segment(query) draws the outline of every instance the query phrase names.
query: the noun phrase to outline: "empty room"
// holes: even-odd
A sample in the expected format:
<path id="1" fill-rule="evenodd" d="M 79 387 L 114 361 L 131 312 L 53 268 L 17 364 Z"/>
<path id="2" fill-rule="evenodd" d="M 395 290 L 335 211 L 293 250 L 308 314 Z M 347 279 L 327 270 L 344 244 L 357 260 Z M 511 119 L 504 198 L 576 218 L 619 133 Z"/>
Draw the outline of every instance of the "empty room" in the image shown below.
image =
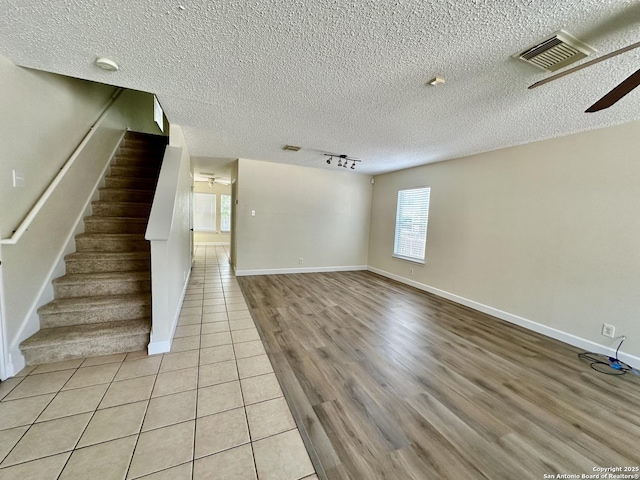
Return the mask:
<path id="1" fill-rule="evenodd" d="M 315 480 L 640 478 L 640 219 L 640 80 L 639 3 L 626 0 L 492 1 L 228 1 L 58 2 L 6 1 L 0 19 L 0 269 L 0 479 L 132 479 Z"/>

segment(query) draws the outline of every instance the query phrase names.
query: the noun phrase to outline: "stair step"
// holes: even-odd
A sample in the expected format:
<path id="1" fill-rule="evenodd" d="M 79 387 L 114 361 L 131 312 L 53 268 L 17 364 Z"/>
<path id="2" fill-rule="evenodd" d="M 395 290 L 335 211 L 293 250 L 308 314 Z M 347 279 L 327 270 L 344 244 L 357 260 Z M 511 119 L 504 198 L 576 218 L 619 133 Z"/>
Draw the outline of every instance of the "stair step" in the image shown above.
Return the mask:
<path id="1" fill-rule="evenodd" d="M 108 176 L 105 179 L 105 187 L 110 188 L 131 188 L 141 190 L 147 190 L 154 191 L 158 180 L 151 181 L 147 178 L 128 177 Z"/>
<path id="2" fill-rule="evenodd" d="M 148 222 L 148 219 L 144 217 L 119 217 L 97 216 L 90 216 L 84 218 L 85 233 L 131 233 L 144 234 L 146 230 Z"/>
<path id="3" fill-rule="evenodd" d="M 77 252 L 69 254 L 65 257 L 66 271 L 69 274 L 111 272 L 117 272 L 138 271 L 145 270 L 150 271 L 150 252 Z"/>
<path id="4" fill-rule="evenodd" d="M 92 202 L 92 211 L 94 216 L 117 217 L 141 217 L 148 218 L 150 213 L 151 207 L 151 203 L 131 202 L 123 202 L 101 201 L 102 200 Z"/>
<path id="5" fill-rule="evenodd" d="M 28 366 L 79 358 L 143 350 L 149 344 L 150 324 L 149 319 L 128 320 L 47 328 L 43 328 L 34 335 L 20 344 Z"/>
<path id="6" fill-rule="evenodd" d="M 124 166 L 150 168 L 159 168 L 163 159 L 164 153 L 161 151 L 157 153 L 153 152 L 129 153 L 116 154 L 113 165 Z"/>
<path id="7" fill-rule="evenodd" d="M 107 188 L 99 188 L 99 195 L 100 201 L 107 202 L 112 202 L 151 203 L 153 199 L 154 193 L 152 190 L 141 190 L 128 188 L 124 189 L 120 188 Z"/>
<path id="8" fill-rule="evenodd" d="M 125 134 L 124 143 L 125 145 L 129 145 L 132 143 L 141 143 L 145 145 L 155 145 L 159 144 L 166 145 L 168 144 L 168 137 L 163 135 L 151 134 L 146 133 L 129 131 Z"/>
<path id="9" fill-rule="evenodd" d="M 38 309 L 42 328 L 50 328 L 63 326 L 98 323 L 141 318 L 151 318 L 151 299 L 149 294 L 130 294 L 128 295 L 97 296 L 57 299 L 44 305 Z"/>
<path id="10" fill-rule="evenodd" d="M 117 295 L 139 293 L 146 293 L 150 292 L 151 286 L 150 271 L 142 271 L 140 272 L 115 272 L 68 274 L 58 278 L 53 281 L 54 291 L 55 298 L 68 298 L 92 296 Z"/>
<path id="11" fill-rule="evenodd" d="M 151 167 L 143 167 L 123 165 L 116 165 L 118 164 L 110 166 L 110 176 L 121 176 L 141 178 L 157 179 L 159 172 L 159 166 Z"/>
<path id="12" fill-rule="evenodd" d="M 144 239 L 144 235 L 140 234 L 100 234 L 86 233 L 77 235 L 75 239 L 77 251 L 109 252 L 123 252 L 146 251 L 150 251 L 150 243 Z"/>

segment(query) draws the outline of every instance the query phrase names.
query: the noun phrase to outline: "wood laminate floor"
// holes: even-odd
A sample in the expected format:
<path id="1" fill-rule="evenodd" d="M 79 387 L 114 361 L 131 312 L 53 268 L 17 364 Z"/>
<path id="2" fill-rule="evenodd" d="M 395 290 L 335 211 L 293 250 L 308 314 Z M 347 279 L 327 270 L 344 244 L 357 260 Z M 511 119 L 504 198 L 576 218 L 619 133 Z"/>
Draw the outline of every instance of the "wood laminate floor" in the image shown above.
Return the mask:
<path id="1" fill-rule="evenodd" d="M 320 478 L 337 479 L 470 479 L 512 480 L 553 478 L 543 476 L 596 474 L 595 467 L 640 467 L 640 378 L 630 374 L 620 377 L 602 375 L 577 358 L 578 349 L 365 271 L 334 273 L 240 277 L 239 282 Z"/>

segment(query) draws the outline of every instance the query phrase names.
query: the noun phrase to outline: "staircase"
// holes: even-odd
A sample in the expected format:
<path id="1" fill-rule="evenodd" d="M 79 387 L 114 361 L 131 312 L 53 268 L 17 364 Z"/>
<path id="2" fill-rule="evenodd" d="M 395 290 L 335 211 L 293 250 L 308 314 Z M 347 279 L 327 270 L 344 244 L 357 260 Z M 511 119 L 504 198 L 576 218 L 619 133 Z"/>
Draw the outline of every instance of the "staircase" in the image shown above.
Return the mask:
<path id="1" fill-rule="evenodd" d="M 22 342 L 20 346 L 28 366 L 84 357 L 142 350 L 148 346 L 151 326 L 150 263 L 150 244 L 144 237 L 160 167 L 166 145 L 166 137 L 128 132 L 115 157 L 104 187 L 99 189 L 99 200 L 92 202 L 92 215 L 84 218 L 84 233 L 75 236 L 76 252 L 65 257 L 66 275 L 53 280 L 54 300 L 38 309 L 41 328 L 36 334 Z"/>

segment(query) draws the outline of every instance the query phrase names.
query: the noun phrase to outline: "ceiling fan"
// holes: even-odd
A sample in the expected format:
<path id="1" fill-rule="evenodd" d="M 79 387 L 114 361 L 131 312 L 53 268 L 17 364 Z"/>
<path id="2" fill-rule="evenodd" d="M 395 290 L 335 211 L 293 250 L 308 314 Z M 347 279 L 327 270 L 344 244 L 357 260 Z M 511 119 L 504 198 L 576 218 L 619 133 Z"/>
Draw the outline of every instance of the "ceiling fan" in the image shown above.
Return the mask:
<path id="1" fill-rule="evenodd" d="M 611 106 L 640 85 L 640 69 L 637 70 L 586 110 L 585 113 L 593 113 L 607 108 Z M 627 46 L 587 62 L 554 75 L 535 83 L 528 87 L 530 89 L 536 88 L 547 83 L 603 61 L 636 48 L 640 47 L 640 42 L 635 43 Z"/>

